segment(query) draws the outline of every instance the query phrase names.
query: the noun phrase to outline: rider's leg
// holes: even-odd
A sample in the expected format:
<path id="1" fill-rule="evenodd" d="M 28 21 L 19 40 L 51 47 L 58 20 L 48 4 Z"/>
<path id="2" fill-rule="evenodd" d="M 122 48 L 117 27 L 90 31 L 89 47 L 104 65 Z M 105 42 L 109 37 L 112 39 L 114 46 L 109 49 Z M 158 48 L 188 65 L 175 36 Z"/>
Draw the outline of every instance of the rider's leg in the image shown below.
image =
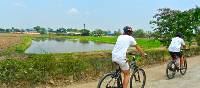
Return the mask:
<path id="1" fill-rule="evenodd" d="M 180 66 L 183 66 L 184 64 L 184 58 L 182 54 L 180 57 Z"/>
<path id="2" fill-rule="evenodd" d="M 128 86 L 130 75 L 130 70 L 129 69 L 127 70 L 122 70 L 122 71 L 124 74 L 123 87 L 124 88 L 128 88 Z"/>
<path id="3" fill-rule="evenodd" d="M 130 78 L 129 75 L 130 74 L 129 65 L 126 59 L 112 59 L 114 63 L 115 61 L 118 65 L 119 64 L 120 67 L 124 75 L 123 84 L 123 88 L 127 88 L 128 87 L 129 79 Z"/>
<path id="4" fill-rule="evenodd" d="M 178 53 L 176 52 L 169 52 L 171 56 L 173 61 L 175 61 L 175 65 L 178 66 L 179 66 L 179 61 L 180 59 L 176 57 L 178 56 L 179 57 Z"/>
<path id="5" fill-rule="evenodd" d="M 176 66 L 178 66 L 179 68 L 180 62 L 180 58 L 178 58 L 180 57 L 176 58 Z"/>
<path id="6" fill-rule="evenodd" d="M 183 55 L 179 52 L 177 52 L 177 56 L 180 58 L 177 59 L 180 59 L 176 62 L 179 62 L 179 66 L 182 66 L 183 64 Z"/>
<path id="7" fill-rule="evenodd" d="M 128 75 L 130 75 L 130 71 L 128 62 L 125 60 L 120 62 L 122 63 L 120 64 L 119 64 L 122 71 L 124 75 L 123 84 L 123 88 L 128 88 L 128 85 L 130 76 Z"/>
<path id="8" fill-rule="evenodd" d="M 176 65 L 179 67 L 182 63 L 182 56 L 180 52 L 175 52 L 176 60 Z"/>

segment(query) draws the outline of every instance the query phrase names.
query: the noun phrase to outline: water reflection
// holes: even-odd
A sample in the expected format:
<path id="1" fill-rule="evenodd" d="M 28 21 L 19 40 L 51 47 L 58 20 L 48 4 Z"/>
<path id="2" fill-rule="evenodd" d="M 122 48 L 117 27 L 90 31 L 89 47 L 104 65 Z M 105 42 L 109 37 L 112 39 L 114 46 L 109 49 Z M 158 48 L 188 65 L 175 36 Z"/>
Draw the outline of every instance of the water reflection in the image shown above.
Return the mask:
<path id="1" fill-rule="evenodd" d="M 66 39 L 58 38 L 54 39 L 51 39 L 51 41 L 64 42 L 66 41 Z"/>
<path id="2" fill-rule="evenodd" d="M 90 42 L 86 40 L 79 40 L 79 43 L 86 44 L 88 44 Z"/>
<path id="3" fill-rule="evenodd" d="M 87 52 L 91 51 L 106 50 L 112 50 L 114 46 L 113 44 L 97 43 L 90 41 L 83 41 L 82 39 L 82 41 L 75 39 L 48 39 L 44 38 L 42 39 L 38 39 L 32 40 L 32 44 L 31 45 L 25 52 L 26 53 L 34 53 L 38 54 L 53 53 L 57 53 L 74 52 Z"/>

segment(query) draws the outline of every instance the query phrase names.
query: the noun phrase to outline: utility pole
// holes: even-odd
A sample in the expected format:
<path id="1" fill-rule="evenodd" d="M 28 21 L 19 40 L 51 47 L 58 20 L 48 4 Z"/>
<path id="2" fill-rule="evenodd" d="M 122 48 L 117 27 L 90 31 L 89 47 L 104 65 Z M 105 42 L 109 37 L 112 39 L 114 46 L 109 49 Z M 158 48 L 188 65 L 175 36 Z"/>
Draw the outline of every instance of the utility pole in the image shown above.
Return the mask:
<path id="1" fill-rule="evenodd" d="M 84 25 L 84 30 L 85 28 L 85 23 Z"/>

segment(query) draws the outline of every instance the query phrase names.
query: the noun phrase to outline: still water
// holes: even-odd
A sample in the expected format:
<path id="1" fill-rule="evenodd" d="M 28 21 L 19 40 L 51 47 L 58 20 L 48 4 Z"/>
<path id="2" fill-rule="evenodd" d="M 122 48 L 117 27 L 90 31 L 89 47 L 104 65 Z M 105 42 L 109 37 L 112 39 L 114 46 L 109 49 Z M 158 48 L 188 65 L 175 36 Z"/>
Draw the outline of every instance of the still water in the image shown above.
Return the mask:
<path id="1" fill-rule="evenodd" d="M 90 41 L 84 41 L 68 39 L 39 39 L 35 40 L 32 40 L 32 44 L 31 45 L 25 52 L 26 53 L 41 54 L 50 53 L 62 53 L 79 52 L 88 52 L 92 51 L 107 50 L 112 50 L 114 46 L 113 44 L 98 43 Z"/>

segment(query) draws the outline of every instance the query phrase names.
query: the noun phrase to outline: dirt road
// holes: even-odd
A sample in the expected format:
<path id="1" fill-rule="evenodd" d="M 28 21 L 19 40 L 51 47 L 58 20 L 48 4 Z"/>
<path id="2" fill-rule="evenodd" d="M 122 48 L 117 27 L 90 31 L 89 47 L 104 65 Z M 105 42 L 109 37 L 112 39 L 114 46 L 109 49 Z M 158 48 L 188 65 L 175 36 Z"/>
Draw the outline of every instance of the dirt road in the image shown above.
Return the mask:
<path id="1" fill-rule="evenodd" d="M 188 63 L 188 70 L 186 74 L 187 75 L 182 76 L 182 75 L 179 74 L 181 73 L 176 74 L 175 78 L 170 80 L 167 79 L 165 73 L 166 64 L 158 66 L 153 67 L 148 69 L 145 69 L 147 73 L 147 77 L 148 77 L 146 88 L 199 88 L 200 86 L 200 56 L 196 56 L 196 57 L 189 58 L 187 59 Z"/>
<path id="2" fill-rule="evenodd" d="M 168 80 L 166 77 L 165 72 L 166 66 L 166 62 L 165 64 L 155 65 L 150 67 L 146 67 L 144 68 L 146 72 L 147 78 L 147 80 L 145 88 L 200 88 L 200 56 L 195 56 L 197 57 L 192 57 L 187 59 L 188 63 L 188 69 L 186 75 L 183 76 L 178 73 L 176 74 L 174 79 Z M 98 81 L 94 82 L 93 82 L 78 84 L 73 84 L 66 87 L 59 87 L 62 88 L 96 88 L 97 86 Z"/>

